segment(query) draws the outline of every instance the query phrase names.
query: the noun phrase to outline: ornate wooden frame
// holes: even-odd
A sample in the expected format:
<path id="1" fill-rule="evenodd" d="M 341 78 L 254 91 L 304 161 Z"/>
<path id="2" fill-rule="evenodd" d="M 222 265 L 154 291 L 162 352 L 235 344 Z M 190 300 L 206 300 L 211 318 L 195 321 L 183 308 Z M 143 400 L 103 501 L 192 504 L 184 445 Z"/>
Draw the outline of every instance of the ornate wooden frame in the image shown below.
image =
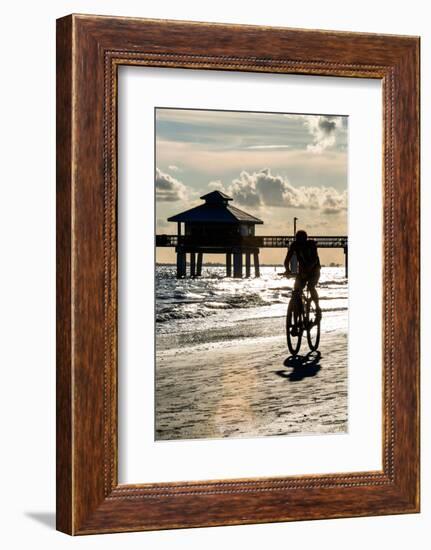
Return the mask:
<path id="1" fill-rule="evenodd" d="M 419 504 L 419 38 L 413 37 L 202 23 L 72 15 L 57 21 L 57 529 L 70 534 L 79 534 L 280 521 L 418 512 Z M 384 118 L 384 269 L 383 344 L 383 471 L 336 474 L 200 482 L 118 485 L 117 476 L 117 358 L 116 151 L 116 109 L 117 67 L 123 64 L 237 71 L 307 74 L 381 79 L 383 84 Z"/>

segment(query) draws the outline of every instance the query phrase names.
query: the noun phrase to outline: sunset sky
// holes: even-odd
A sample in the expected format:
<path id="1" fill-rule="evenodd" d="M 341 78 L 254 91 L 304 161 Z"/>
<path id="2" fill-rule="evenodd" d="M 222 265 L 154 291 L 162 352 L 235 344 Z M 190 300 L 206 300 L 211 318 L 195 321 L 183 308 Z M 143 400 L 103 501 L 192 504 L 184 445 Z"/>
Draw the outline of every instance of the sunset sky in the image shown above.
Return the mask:
<path id="1" fill-rule="evenodd" d="M 340 116 L 169 109 L 157 108 L 156 113 L 156 233 L 176 234 L 176 224 L 167 222 L 167 218 L 202 203 L 199 197 L 215 189 L 220 189 L 233 198 L 233 205 L 263 220 L 265 224 L 256 226 L 256 235 L 292 235 L 294 215 L 299 218 L 298 227 L 304 229 L 311 235 L 347 235 L 347 117 Z M 261 249 L 261 263 L 281 263 L 286 255 L 281 249 Z M 343 252 L 339 250 L 319 250 L 322 262 L 343 262 Z M 157 262 L 175 262 L 174 249 L 159 249 L 157 251 Z M 211 256 L 207 260 L 224 262 L 224 256 Z"/>

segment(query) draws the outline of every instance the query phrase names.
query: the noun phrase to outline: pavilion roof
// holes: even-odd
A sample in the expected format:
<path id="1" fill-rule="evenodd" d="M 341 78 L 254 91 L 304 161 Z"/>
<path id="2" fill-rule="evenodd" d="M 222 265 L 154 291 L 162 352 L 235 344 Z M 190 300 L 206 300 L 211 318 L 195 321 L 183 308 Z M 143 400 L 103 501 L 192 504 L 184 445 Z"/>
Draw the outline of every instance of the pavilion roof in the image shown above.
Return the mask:
<path id="1" fill-rule="evenodd" d="M 240 209 L 229 204 L 233 199 L 221 191 L 214 191 L 200 197 L 205 203 L 168 218 L 169 222 L 213 223 L 236 223 L 263 224 L 264 222 L 256 217 Z"/>

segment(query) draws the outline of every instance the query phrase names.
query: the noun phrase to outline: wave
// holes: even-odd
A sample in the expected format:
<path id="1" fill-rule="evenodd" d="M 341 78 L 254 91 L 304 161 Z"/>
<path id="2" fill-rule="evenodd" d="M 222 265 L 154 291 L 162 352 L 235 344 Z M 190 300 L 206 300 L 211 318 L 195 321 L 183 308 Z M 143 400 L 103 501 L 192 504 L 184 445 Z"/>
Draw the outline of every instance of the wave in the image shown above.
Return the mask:
<path id="1" fill-rule="evenodd" d="M 162 311 L 156 314 L 156 323 L 164 323 L 170 321 L 189 319 L 195 319 L 201 317 L 201 318 L 206 317 L 208 313 L 204 311 L 195 311 L 193 312 L 172 309 L 168 311 Z"/>
<path id="2" fill-rule="evenodd" d="M 340 280 L 334 279 L 336 280 L 328 280 L 321 282 L 318 283 L 318 287 L 323 288 L 329 288 L 332 286 L 346 286 L 347 288 L 347 280 Z"/>
<path id="3" fill-rule="evenodd" d="M 272 268 L 262 267 L 261 278 L 239 279 L 229 279 L 224 276 L 224 268 L 214 266 L 205 268 L 201 278 L 176 280 L 174 267 L 161 266 L 156 269 L 156 323 L 164 323 L 158 327 L 163 331 L 176 331 L 181 325 L 181 330 L 191 331 L 204 327 L 206 317 L 211 317 L 210 325 L 215 322 L 229 323 L 234 320 L 261 318 L 265 316 L 283 316 L 292 292 L 293 280 L 288 281 L 280 278 L 279 273 Z M 343 271 L 337 268 L 323 268 L 321 280 L 317 287 L 324 312 L 347 310 L 347 298 L 348 284 Z M 333 308 L 324 309 L 332 304 Z M 215 315 L 218 321 L 212 320 Z"/>
<path id="4" fill-rule="evenodd" d="M 203 300 L 195 301 L 171 302 L 168 306 L 162 307 L 156 311 L 156 322 L 161 323 L 172 320 L 198 318 L 217 313 L 222 310 L 232 310 L 258 308 L 265 306 L 270 306 L 287 303 L 285 301 L 277 299 L 266 300 L 258 294 L 250 295 L 237 295 L 226 297 L 222 300 L 216 301 L 207 301 Z"/>
<path id="5" fill-rule="evenodd" d="M 180 306 L 175 308 L 169 307 L 162 308 L 156 312 L 156 323 L 165 323 L 171 321 L 202 319 L 221 312 L 231 310 L 247 310 L 253 308 L 259 311 L 261 306 L 273 306 L 282 305 L 287 307 L 287 302 L 280 301 L 274 302 L 266 302 L 262 301 L 261 305 L 255 302 L 246 304 L 221 302 L 210 302 L 203 304 L 199 304 L 199 307 L 190 308 L 190 304 L 185 307 Z M 348 306 L 326 307 L 322 303 L 322 312 L 335 312 L 348 310 Z M 255 317 L 263 318 L 267 316 L 260 313 Z M 281 317 L 285 315 L 284 311 L 281 315 L 276 315 Z M 273 317 L 274 315 L 270 315 L 267 317 Z M 321 301 L 325 301 L 323 298 Z"/>

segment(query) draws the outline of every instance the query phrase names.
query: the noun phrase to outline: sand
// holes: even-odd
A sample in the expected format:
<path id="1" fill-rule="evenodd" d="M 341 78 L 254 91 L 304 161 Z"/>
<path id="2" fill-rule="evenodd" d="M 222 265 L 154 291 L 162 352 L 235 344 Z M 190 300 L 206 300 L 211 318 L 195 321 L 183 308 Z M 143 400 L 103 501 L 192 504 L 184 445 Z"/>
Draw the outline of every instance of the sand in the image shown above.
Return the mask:
<path id="1" fill-rule="evenodd" d="M 156 378 L 156 440 L 240 437 L 252 437 L 276 435 L 338 433 L 347 431 L 347 331 L 333 330 L 323 330 L 318 353 L 307 354 L 307 343 L 303 341 L 300 355 L 292 358 L 287 349 L 284 331 L 284 318 L 253 320 L 253 326 L 244 325 L 226 340 L 208 337 L 209 342 L 179 347 L 172 341 L 158 344 Z M 265 335 L 256 338 L 256 333 Z"/>

